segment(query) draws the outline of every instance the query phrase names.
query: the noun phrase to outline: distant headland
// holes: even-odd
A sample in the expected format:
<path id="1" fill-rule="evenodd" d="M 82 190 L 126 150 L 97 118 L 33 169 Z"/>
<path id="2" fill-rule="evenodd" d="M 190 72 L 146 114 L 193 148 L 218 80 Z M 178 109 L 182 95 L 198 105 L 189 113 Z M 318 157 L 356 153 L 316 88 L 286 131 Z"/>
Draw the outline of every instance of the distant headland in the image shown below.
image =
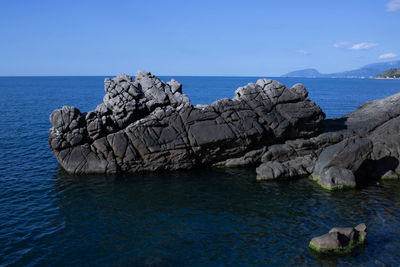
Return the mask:
<path id="1" fill-rule="evenodd" d="M 400 68 L 392 68 L 376 76 L 377 79 L 400 79 Z"/>
<path id="2" fill-rule="evenodd" d="M 296 77 L 319 78 L 373 78 L 387 70 L 395 68 L 400 68 L 400 60 L 394 61 L 378 63 L 370 64 L 364 66 L 358 69 L 328 74 L 322 74 L 317 70 L 312 68 L 300 70 L 293 71 L 285 74 L 280 77 Z"/>

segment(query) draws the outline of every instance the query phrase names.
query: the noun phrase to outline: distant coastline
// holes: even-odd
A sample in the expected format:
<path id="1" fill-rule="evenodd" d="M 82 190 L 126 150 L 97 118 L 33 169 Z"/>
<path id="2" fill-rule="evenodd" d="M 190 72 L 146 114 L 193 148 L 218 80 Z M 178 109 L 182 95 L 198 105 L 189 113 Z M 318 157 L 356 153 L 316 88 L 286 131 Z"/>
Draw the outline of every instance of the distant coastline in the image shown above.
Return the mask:
<path id="1" fill-rule="evenodd" d="M 400 79 L 400 68 L 392 68 L 383 72 L 375 77 L 377 79 Z"/>
<path id="2" fill-rule="evenodd" d="M 386 71 L 390 69 L 400 68 L 400 60 L 398 61 L 392 61 L 379 63 L 369 64 L 362 67 L 358 69 L 341 72 L 327 74 L 321 73 L 316 69 L 312 68 L 300 70 L 293 71 L 285 74 L 280 77 L 315 78 L 374 78 Z"/>

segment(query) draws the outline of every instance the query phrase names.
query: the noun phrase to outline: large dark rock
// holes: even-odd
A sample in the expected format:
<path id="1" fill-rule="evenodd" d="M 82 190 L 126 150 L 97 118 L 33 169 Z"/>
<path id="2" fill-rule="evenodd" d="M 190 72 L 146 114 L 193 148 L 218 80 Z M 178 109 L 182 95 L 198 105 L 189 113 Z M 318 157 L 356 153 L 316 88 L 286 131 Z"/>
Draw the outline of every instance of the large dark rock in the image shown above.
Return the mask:
<path id="1" fill-rule="evenodd" d="M 347 130 L 338 130 L 331 125 L 336 123 L 329 120 L 324 122 L 324 132 L 317 136 L 305 139 L 304 138 L 292 140 L 287 140 L 283 143 L 271 145 L 264 148 L 265 152 L 261 155 L 260 159 L 261 165 L 256 169 L 258 181 L 259 180 L 289 179 L 304 176 L 309 176 L 314 170 L 315 165 L 321 152 L 326 148 L 341 141 L 345 138 L 353 135 L 353 133 Z M 281 166 L 274 170 L 270 170 L 275 166 Z"/>
<path id="2" fill-rule="evenodd" d="M 261 157 L 261 165 L 257 169 L 257 176 L 259 180 L 267 180 L 285 178 L 292 178 L 300 176 L 310 176 L 323 187 L 331 190 L 347 188 L 352 188 L 358 185 L 366 183 L 372 179 L 398 179 L 400 172 L 400 93 L 390 97 L 366 103 L 354 111 L 338 119 L 326 120 L 321 135 L 307 139 L 288 140 L 283 143 L 266 147 L 264 153 Z"/>
<path id="3" fill-rule="evenodd" d="M 75 107 L 64 107 L 51 113 L 50 120 L 53 126 L 50 130 L 49 144 L 59 163 L 70 173 L 106 173 L 185 169 L 203 165 L 215 165 L 240 166 L 258 163 L 267 146 L 299 138 L 305 139 L 316 135 L 321 129 L 325 115 L 317 105 L 308 99 L 308 93 L 300 83 L 289 89 L 274 80 L 261 79 L 236 90 L 233 99 L 222 99 L 209 105 L 192 106 L 186 95 L 182 93 L 182 85 L 175 80 L 165 83 L 148 72 L 138 72 L 135 79 L 125 75 L 105 80 L 105 95 L 103 101 L 95 110 L 83 114 Z"/>
<path id="4" fill-rule="evenodd" d="M 51 113 L 50 120 L 53 126 L 50 130 L 49 144 L 59 163 L 70 173 L 107 173 L 186 169 L 201 166 L 240 167 L 249 165 L 258 166 L 256 170 L 258 180 L 290 179 L 309 175 L 326 189 L 351 188 L 367 182 L 372 178 L 398 179 L 400 171 L 400 93 L 387 98 L 365 103 L 356 110 L 338 119 L 324 120 L 325 115 L 317 105 L 308 99 L 308 94 L 303 85 L 297 84 L 290 88 L 273 80 L 262 79 L 237 89 L 232 100 L 225 98 L 208 105 L 193 106 L 182 90 L 182 85 L 174 80 L 163 82 L 148 72 L 137 72 L 135 79 L 125 74 L 105 81 L 105 94 L 103 102 L 93 111 L 82 113 L 75 107 L 64 107 Z"/>
<path id="5" fill-rule="evenodd" d="M 348 187 L 354 184 L 353 179 L 358 184 L 366 183 L 370 178 L 379 178 L 396 177 L 400 171 L 400 93 L 390 97 L 366 103 L 351 113 L 342 118 L 344 123 L 345 127 L 353 132 L 352 136 L 343 138 L 341 142 L 330 146 L 323 150 L 319 156 L 312 174 L 313 178 L 328 189 L 334 189 L 342 187 Z M 326 183 L 329 179 L 330 175 L 328 171 L 332 166 L 342 169 L 342 175 L 338 174 L 334 176 L 341 178 L 333 184 Z M 349 172 L 353 173 L 354 178 Z"/>

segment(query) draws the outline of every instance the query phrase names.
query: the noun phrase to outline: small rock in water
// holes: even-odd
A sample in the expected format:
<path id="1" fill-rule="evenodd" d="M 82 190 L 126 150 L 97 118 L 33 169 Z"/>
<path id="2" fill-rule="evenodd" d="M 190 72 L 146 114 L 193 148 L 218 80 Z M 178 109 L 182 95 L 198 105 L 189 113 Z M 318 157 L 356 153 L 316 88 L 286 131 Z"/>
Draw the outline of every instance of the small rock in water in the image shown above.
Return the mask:
<path id="1" fill-rule="evenodd" d="M 355 247 L 364 243 L 366 238 L 367 232 L 367 228 L 364 222 L 354 227 L 344 227 L 346 228 L 339 227 L 335 227 L 331 229 L 328 233 L 314 238 L 310 241 L 309 247 L 313 250 L 320 253 L 337 254 L 343 254 L 348 253 Z"/>

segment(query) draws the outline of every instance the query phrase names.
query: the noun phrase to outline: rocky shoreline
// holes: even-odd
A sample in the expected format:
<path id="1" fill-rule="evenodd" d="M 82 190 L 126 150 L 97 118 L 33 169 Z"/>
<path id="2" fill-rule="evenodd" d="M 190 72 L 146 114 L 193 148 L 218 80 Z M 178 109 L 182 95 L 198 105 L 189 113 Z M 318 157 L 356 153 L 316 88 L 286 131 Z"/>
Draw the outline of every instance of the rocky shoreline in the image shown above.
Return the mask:
<path id="1" fill-rule="evenodd" d="M 366 103 L 342 118 L 325 120 L 325 115 L 317 104 L 311 101 L 305 88 L 300 83 L 288 88 L 276 81 L 265 79 L 238 88 L 232 99 L 225 98 L 208 105 L 193 106 L 187 96 L 182 91 L 182 85 L 174 80 L 163 82 L 150 73 L 141 71 L 137 73 L 135 78 L 123 74 L 113 79 L 105 79 L 105 95 L 102 103 L 93 111 L 82 113 L 76 108 L 65 106 L 54 111 L 49 118 L 53 126 L 50 130 L 49 144 L 60 165 L 68 172 L 73 174 L 136 172 L 147 171 L 187 169 L 205 166 L 234 167 L 256 166 L 257 180 L 291 179 L 298 177 L 310 176 L 326 189 L 353 188 L 374 178 L 386 178 L 397 179 L 400 172 L 400 135 L 400 93 L 387 98 Z"/>

